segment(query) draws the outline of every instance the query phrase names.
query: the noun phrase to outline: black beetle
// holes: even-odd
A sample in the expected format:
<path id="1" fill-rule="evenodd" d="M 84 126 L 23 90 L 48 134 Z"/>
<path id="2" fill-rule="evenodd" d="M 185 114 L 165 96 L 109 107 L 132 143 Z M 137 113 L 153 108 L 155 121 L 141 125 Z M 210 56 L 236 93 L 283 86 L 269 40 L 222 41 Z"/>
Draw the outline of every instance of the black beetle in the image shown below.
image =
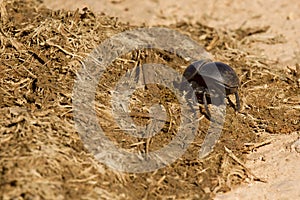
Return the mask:
<path id="1" fill-rule="evenodd" d="M 208 107 L 208 101 L 215 97 L 214 102 L 216 103 L 223 104 L 227 95 L 234 94 L 236 99 L 236 103 L 235 110 L 238 111 L 240 110 L 240 102 L 238 93 L 238 89 L 240 85 L 239 79 L 234 70 L 229 66 L 221 62 L 213 62 L 210 60 L 201 60 L 193 63 L 186 68 L 183 75 L 191 85 L 197 97 L 198 101 L 203 101 L 207 115 L 210 119 L 211 117 Z"/>

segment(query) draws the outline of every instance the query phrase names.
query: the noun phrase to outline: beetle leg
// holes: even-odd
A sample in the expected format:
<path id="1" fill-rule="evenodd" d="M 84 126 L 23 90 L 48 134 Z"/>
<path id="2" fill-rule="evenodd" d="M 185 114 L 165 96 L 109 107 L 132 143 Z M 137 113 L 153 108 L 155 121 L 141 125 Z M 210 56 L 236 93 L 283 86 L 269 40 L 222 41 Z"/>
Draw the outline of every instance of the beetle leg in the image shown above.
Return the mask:
<path id="1" fill-rule="evenodd" d="M 208 106 L 207 101 L 207 92 L 208 91 L 204 90 L 203 95 L 203 102 L 205 107 L 206 113 L 206 114 L 210 120 L 211 116 Z"/>
<path id="2" fill-rule="evenodd" d="M 238 92 L 235 92 L 236 104 L 236 110 L 237 112 L 240 111 L 240 101 L 239 97 Z"/>

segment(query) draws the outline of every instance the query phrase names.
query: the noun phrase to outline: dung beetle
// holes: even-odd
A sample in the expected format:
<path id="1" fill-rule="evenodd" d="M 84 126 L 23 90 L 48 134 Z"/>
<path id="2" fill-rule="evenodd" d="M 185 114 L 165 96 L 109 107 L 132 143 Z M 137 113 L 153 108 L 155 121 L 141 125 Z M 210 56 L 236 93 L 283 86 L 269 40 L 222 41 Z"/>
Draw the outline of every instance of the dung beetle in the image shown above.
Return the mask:
<path id="1" fill-rule="evenodd" d="M 221 104 L 225 104 L 225 98 L 229 95 L 234 93 L 236 100 L 235 110 L 238 111 L 240 110 L 240 102 L 238 93 L 238 89 L 240 85 L 239 79 L 237 75 L 233 69 L 228 65 L 221 62 L 213 62 L 210 60 L 201 60 L 193 63 L 186 68 L 183 75 L 186 80 L 190 83 L 194 91 L 199 102 L 202 102 L 204 104 L 207 116 L 210 118 L 212 117 L 208 108 L 208 103 L 213 101 L 210 100 L 214 97 L 214 103 Z"/>

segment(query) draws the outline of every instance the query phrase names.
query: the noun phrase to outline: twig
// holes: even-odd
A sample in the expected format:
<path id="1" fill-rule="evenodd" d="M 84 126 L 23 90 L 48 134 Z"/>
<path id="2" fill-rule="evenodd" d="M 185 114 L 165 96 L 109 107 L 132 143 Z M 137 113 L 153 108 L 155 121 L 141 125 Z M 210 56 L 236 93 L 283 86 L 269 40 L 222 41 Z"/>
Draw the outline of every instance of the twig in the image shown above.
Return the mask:
<path id="1" fill-rule="evenodd" d="M 249 147 L 252 146 L 251 149 L 252 147 L 251 151 L 258 148 L 271 144 L 271 142 L 274 140 L 269 140 L 259 143 L 244 143 L 244 145 Z"/>
<path id="2" fill-rule="evenodd" d="M 83 59 L 83 57 L 76 54 L 70 52 L 66 50 L 62 47 L 58 45 L 53 43 L 54 42 L 48 41 L 45 42 L 50 46 L 52 46 L 56 47 L 64 53 L 73 57 L 76 57 L 80 59 Z"/>
<path id="3" fill-rule="evenodd" d="M 252 173 L 250 169 L 246 167 L 244 163 L 238 158 L 236 157 L 232 151 L 225 146 L 224 145 L 225 150 L 231 158 L 244 168 L 246 172 L 250 175 L 251 175 L 251 179 L 253 180 L 262 182 L 267 183 L 267 181 L 263 179 L 258 177 L 254 174 Z"/>

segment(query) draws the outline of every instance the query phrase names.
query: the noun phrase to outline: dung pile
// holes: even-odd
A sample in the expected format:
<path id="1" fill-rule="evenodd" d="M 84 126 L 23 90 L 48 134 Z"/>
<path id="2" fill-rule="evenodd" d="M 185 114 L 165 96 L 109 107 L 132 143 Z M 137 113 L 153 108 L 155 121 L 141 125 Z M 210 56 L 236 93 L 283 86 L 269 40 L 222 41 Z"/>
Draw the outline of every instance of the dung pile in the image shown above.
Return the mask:
<path id="1" fill-rule="evenodd" d="M 261 134 L 266 132 L 273 133 L 277 132 L 290 133 L 299 129 L 299 81 L 299 71 L 282 72 L 272 70 L 267 60 L 252 55 L 247 47 L 252 41 L 251 36 L 267 29 L 222 31 L 199 24 L 180 23 L 169 27 L 180 31 L 192 37 L 214 54 L 216 58 L 233 66 L 239 75 L 242 83 L 241 93 L 244 108 L 240 114 L 235 114 L 232 108 L 228 107 L 226 121 L 221 138 L 213 153 L 203 160 L 197 158 L 199 147 L 202 143 L 209 123 L 207 119 L 201 118 L 197 137 L 184 155 L 171 165 L 151 173 L 132 174 L 113 171 L 96 160 L 84 147 L 74 126 L 72 107 L 72 92 L 77 71 L 81 68 L 81 63 L 88 54 L 103 41 L 113 35 L 136 27 L 119 23 L 116 18 L 103 15 L 97 15 L 87 9 L 74 11 L 53 11 L 42 7 L 39 1 L 30 0 L 18 1 L 11 0 L 1 2 L 0 35 L 0 182 L 0 199 L 159 199 L 163 198 L 176 199 L 211 199 L 216 192 L 228 191 L 233 184 L 238 184 L 246 178 L 260 180 L 242 165 L 245 154 L 257 148 L 257 143 L 262 141 Z M 121 133 L 111 120 L 110 107 L 110 90 L 127 69 L 142 63 L 153 62 L 167 64 L 182 73 L 183 67 L 189 63 L 175 55 L 159 50 L 139 50 L 126 55 L 114 62 L 101 81 L 102 87 L 98 88 L 96 98 L 99 106 L 99 122 L 109 137 L 118 145 L 136 151 L 141 151 L 157 149 L 169 142 L 176 133 L 177 127 L 176 114 L 180 108 L 176 107 L 176 98 L 167 89 L 156 86 L 136 91 L 131 105 L 132 111 L 138 111 L 152 101 L 163 102 L 165 106 L 170 106 L 170 115 L 175 118 L 162 129 L 160 134 L 150 142 L 139 138 L 133 138 Z M 143 124 L 147 123 L 142 115 L 133 116 L 136 123 Z"/>

